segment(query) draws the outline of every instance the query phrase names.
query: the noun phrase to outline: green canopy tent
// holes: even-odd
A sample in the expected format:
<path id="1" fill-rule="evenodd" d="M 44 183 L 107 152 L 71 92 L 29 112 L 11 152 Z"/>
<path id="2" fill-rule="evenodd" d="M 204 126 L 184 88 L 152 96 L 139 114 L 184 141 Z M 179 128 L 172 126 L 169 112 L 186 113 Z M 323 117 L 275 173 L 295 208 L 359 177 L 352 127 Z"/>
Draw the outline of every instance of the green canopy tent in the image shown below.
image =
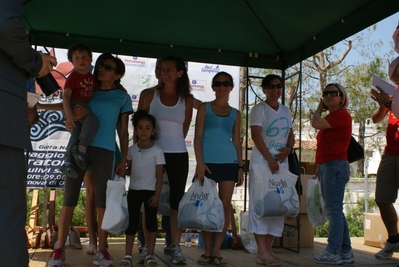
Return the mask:
<path id="1" fill-rule="evenodd" d="M 26 28 L 30 31 L 33 43 L 50 47 L 66 48 L 74 43 L 85 43 L 97 52 L 108 52 L 117 54 L 157 58 L 171 54 L 182 56 L 186 61 L 202 62 L 240 66 L 279 69 L 283 71 L 289 67 L 383 19 L 399 11 L 399 0 L 282 0 L 278 1 L 262 0 L 191 0 L 159 1 L 149 0 L 145 1 L 129 0 L 110 1 L 76 0 L 25 0 L 23 8 Z M 392 34 L 395 24 L 386 33 Z"/>
<path id="2" fill-rule="evenodd" d="M 399 0 L 336 0 L 332 1 L 314 0 L 282 0 L 278 1 L 256 0 L 207 0 L 143 1 L 127 0 L 111 1 L 71 0 L 25 0 L 23 8 L 26 26 L 30 31 L 34 43 L 41 43 L 46 46 L 65 48 L 74 43 L 82 42 L 88 44 L 94 51 L 156 58 L 170 54 L 180 55 L 187 61 L 205 62 L 241 66 L 284 69 L 399 11 Z M 391 34 L 396 25 L 392 25 L 392 29 L 387 29 L 387 34 Z"/>

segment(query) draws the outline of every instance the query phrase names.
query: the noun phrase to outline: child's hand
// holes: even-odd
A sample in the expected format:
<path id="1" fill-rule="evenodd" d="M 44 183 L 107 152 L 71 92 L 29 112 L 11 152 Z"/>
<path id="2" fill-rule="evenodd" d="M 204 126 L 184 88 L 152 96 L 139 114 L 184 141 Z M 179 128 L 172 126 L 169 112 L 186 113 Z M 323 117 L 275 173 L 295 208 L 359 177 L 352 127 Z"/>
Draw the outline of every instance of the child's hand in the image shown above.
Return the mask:
<path id="1" fill-rule="evenodd" d="M 158 206 L 159 202 L 159 196 L 157 195 L 155 195 L 150 198 L 148 203 L 150 207 L 155 208 Z"/>
<path id="2" fill-rule="evenodd" d="M 72 116 L 68 116 L 65 122 L 66 129 L 67 131 L 71 131 L 75 126 L 75 122 L 73 114 Z"/>

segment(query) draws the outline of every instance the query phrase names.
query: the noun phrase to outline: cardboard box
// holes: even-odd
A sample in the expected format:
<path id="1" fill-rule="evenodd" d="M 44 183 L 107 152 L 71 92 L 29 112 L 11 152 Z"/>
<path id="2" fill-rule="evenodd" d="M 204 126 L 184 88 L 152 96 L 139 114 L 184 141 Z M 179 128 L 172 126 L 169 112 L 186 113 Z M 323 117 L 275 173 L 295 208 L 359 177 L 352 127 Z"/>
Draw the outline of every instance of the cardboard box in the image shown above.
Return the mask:
<path id="1" fill-rule="evenodd" d="M 283 241 L 283 247 L 288 247 L 293 248 L 297 247 L 298 241 L 298 229 L 294 226 L 297 226 L 297 217 L 286 217 L 284 221 L 285 224 L 283 232 L 282 237 L 276 237 L 274 241 L 273 246 L 280 246 L 281 242 L 281 238 Z M 302 247 L 314 247 L 314 231 L 313 227 L 309 221 L 307 214 L 300 214 L 300 227 L 299 231 L 300 235 L 299 246 Z"/>
<path id="2" fill-rule="evenodd" d="M 379 213 L 364 213 L 364 245 L 366 245 L 376 247 L 383 248 L 385 244 L 388 237 L 387 231 Z M 399 221 L 398 223 L 398 228 L 399 226 Z"/>
<path id="3" fill-rule="evenodd" d="M 299 199 L 300 201 L 300 214 L 307 214 L 307 208 L 306 195 L 308 184 L 308 180 L 311 179 L 312 179 L 313 175 L 301 174 L 302 193 L 302 194 Z"/>

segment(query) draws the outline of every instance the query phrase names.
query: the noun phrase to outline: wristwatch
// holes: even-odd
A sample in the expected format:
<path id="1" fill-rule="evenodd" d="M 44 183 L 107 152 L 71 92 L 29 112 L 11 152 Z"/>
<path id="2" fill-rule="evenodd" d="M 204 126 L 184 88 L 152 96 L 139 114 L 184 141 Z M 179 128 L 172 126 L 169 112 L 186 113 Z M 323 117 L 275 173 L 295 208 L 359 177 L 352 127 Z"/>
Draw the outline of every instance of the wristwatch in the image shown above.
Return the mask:
<path id="1" fill-rule="evenodd" d="M 392 103 L 392 101 L 391 101 L 387 103 L 385 103 L 385 107 L 389 109 L 391 109 Z"/>

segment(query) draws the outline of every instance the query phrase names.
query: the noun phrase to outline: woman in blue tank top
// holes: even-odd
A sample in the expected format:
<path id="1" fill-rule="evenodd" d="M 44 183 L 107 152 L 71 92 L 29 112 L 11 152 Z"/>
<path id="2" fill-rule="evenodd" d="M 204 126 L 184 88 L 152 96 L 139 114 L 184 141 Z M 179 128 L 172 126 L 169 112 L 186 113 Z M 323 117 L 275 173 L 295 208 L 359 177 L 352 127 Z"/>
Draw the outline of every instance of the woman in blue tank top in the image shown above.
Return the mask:
<path id="1" fill-rule="evenodd" d="M 216 97 L 213 101 L 204 103 L 199 106 L 196 120 L 194 144 L 197 164 L 196 171 L 196 179 L 203 180 L 205 176 L 217 182 L 219 187 L 219 196 L 223 203 L 225 219 L 225 226 L 222 232 L 215 233 L 215 238 L 213 247 L 207 244 L 211 244 L 212 232 L 202 231 L 205 247 L 204 252 L 198 260 L 199 264 L 213 263 L 217 265 L 224 265 L 228 262 L 221 257 L 220 251 L 229 222 L 231 207 L 231 202 L 234 186 L 242 186 L 243 180 L 242 150 L 240 139 L 240 126 L 241 116 L 238 110 L 230 106 L 228 102 L 230 93 L 233 89 L 234 85 L 233 80 L 231 75 L 225 72 L 219 72 L 214 77 L 212 81 L 212 87 Z"/>

